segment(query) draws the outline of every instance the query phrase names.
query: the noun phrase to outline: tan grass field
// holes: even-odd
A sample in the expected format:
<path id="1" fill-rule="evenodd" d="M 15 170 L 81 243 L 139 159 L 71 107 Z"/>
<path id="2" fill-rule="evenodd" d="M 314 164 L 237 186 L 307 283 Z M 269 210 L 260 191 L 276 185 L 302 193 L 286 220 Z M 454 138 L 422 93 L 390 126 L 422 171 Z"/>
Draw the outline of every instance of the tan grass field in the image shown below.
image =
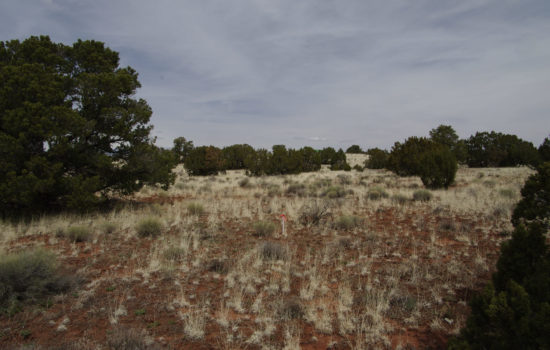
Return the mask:
<path id="1" fill-rule="evenodd" d="M 511 229 L 510 216 L 524 182 L 532 170 L 525 168 L 459 169 L 455 185 L 447 190 L 421 192 L 423 183 L 416 177 L 400 178 L 387 171 L 333 172 L 328 170 L 292 176 L 249 178 L 237 170 L 213 177 L 188 177 L 182 168 L 177 168 L 178 180 L 168 191 L 147 187 L 118 208 L 106 214 L 46 216 L 27 223 L 15 224 L 2 222 L 0 233 L 0 245 L 3 253 L 39 246 L 55 252 L 62 267 L 83 280 L 72 293 L 56 296 L 48 306 L 29 306 L 13 316 L 0 316 L 0 348 L 19 348 L 24 344 L 34 344 L 34 349 L 63 348 L 112 349 L 118 338 L 139 339 L 153 348 L 190 349 L 404 349 L 441 348 L 464 325 L 468 312 L 467 301 L 490 277 L 499 253 L 499 246 Z M 74 242 L 59 232 L 68 232 L 75 227 L 89 228 L 84 242 Z M 151 229 L 159 235 L 142 237 L 145 218 L 161 226 Z M 286 214 L 286 235 L 282 234 L 280 214 Z M 431 199 L 422 201 L 420 197 L 430 195 Z"/>

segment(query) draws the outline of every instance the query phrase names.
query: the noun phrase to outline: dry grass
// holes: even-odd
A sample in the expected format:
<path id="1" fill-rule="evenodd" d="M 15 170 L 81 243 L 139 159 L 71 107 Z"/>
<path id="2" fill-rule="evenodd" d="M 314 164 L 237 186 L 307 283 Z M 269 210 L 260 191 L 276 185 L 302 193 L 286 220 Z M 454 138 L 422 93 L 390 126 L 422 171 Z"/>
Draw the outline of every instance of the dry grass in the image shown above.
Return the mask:
<path id="1" fill-rule="evenodd" d="M 504 169 L 459 169 L 455 185 L 446 191 L 438 190 L 421 193 L 422 183 L 417 177 L 401 178 L 382 170 L 334 172 L 323 169 L 317 173 L 259 178 L 245 181 L 244 172 L 232 171 L 215 177 L 190 178 L 179 168 L 176 184 L 166 192 L 148 186 L 134 197 L 141 204 L 125 206 L 104 215 L 73 216 L 69 215 L 46 216 L 20 224 L 0 222 L 0 248 L 7 252 L 30 246 L 43 246 L 57 253 L 61 265 L 71 266 L 89 279 L 75 295 L 56 300 L 53 307 L 24 324 L 33 333 L 55 331 L 67 317 L 69 330 L 90 328 L 91 320 L 105 320 L 110 325 L 129 325 L 133 331 L 94 329 L 82 334 L 97 347 L 105 347 L 101 340 L 140 342 L 150 336 L 149 346 L 159 343 L 172 348 L 200 348 L 201 344 L 224 349 L 298 349 L 306 344 L 312 348 L 372 348 L 442 347 L 441 343 L 419 344 L 418 339 L 443 339 L 456 332 L 465 321 L 468 299 L 473 291 L 483 285 L 493 271 L 503 231 L 511 229 L 510 216 L 524 181 L 532 171 L 526 168 Z M 55 236 L 71 227 L 86 227 L 88 239 L 82 241 Z M 150 218 L 161 224 L 152 229 L 155 240 L 141 238 L 139 223 L 143 218 Z M 24 342 L 20 335 L 0 336 L 0 348 Z M 278 234 L 280 213 L 288 218 L 285 237 Z M 6 329 L 11 321 L 1 316 L 0 329 Z"/>

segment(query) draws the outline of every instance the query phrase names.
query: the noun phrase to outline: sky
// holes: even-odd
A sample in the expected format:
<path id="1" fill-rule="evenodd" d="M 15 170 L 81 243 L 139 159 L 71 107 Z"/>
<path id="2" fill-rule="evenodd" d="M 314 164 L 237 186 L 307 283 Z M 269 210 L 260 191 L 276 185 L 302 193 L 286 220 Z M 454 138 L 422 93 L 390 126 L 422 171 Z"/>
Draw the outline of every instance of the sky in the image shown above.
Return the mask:
<path id="1" fill-rule="evenodd" d="M 99 40 L 120 54 L 121 66 L 130 66 L 137 70 L 142 87 L 136 95 L 146 100 L 153 109 L 151 121 L 158 146 L 170 147 L 174 138 L 182 136 L 198 145 L 223 146 L 240 143 L 267 148 L 275 145 L 347 148 L 355 143 L 364 149 L 375 147 L 390 149 L 393 144 L 410 136 L 428 136 L 430 130 L 442 124 L 453 126 L 460 138 L 466 138 L 478 131 L 493 131 L 514 134 L 538 146 L 550 132 L 550 0 L 385 0 L 172 0 L 1 0 L 0 5 L 0 41 L 27 38 L 32 35 L 49 35 L 52 41 L 69 45 L 79 39 Z"/>

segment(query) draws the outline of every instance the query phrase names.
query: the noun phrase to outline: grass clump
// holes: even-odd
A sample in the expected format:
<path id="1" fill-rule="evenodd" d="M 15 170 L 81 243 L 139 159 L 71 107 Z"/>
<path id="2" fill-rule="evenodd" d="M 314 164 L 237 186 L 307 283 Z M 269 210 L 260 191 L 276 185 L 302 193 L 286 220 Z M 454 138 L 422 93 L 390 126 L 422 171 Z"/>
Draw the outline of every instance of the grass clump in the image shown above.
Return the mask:
<path id="1" fill-rule="evenodd" d="M 370 200 L 378 200 L 389 197 L 388 193 L 382 188 L 380 187 L 376 187 L 369 189 L 367 193 L 367 198 Z"/>
<path id="2" fill-rule="evenodd" d="M 426 202 L 431 200 L 433 196 L 431 192 L 429 190 L 421 189 L 422 190 L 418 190 L 414 191 L 413 196 L 413 200 L 416 201 L 421 201 Z"/>
<path id="3" fill-rule="evenodd" d="M 342 198 L 346 196 L 348 192 L 342 187 L 340 186 L 331 186 L 324 190 L 321 194 L 322 197 L 327 197 L 332 199 L 337 198 Z"/>
<path id="4" fill-rule="evenodd" d="M 397 204 L 400 205 L 405 205 L 409 200 L 410 199 L 406 196 L 402 194 L 396 194 L 391 197 L 392 202 Z"/>
<path id="5" fill-rule="evenodd" d="M 349 230 L 357 227 L 360 226 L 363 220 L 360 217 L 352 215 L 346 215 L 339 217 L 337 220 L 334 224 L 335 228 L 345 230 Z"/>
<path id="6" fill-rule="evenodd" d="M 101 231 L 105 234 L 110 234 L 114 233 L 117 229 L 117 225 L 116 224 L 111 222 L 105 221 L 100 226 Z"/>
<path id="7" fill-rule="evenodd" d="M 163 228 L 162 224 L 158 219 L 154 218 L 145 218 L 138 222 L 136 227 L 136 231 L 139 237 L 155 237 L 161 234 Z"/>
<path id="8" fill-rule="evenodd" d="M 278 243 L 274 242 L 264 242 L 260 247 L 260 256 L 265 260 L 285 260 L 287 256 L 287 249 L 282 245 Z"/>
<path id="9" fill-rule="evenodd" d="M 515 194 L 514 190 L 507 188 L 503 189 L 502 188 L 499 192 L 500 195 L 505 198 L 512 199 L 515 197 Z"/>
<path id="10" fill-rule="evenodd" d="M 288 195 L 294 195 L 299 197 L 303 197 L 306 196 L 307 189 L 305 185 L 300 183 L 293 183 L 288 186 L 286 193 Z"/>
<path id="11" fill-rule="evenodd" d="M 28 302 L 42 302 L 49 296 L 63 292 L 71 288 L 71 283 L 69 279 L 58 273 L 55 255 L 51 252 L 41 249 L 34 249 L 36 250 L 24 251 L 0 256 L 0 313 L 6 313 L 11 316 L 21 310 L 21 304 Z"/>
<path id="12" fill-rule="evenodd" d="M 164 257 L 166 260 L 173 261 L 179 261 L 183 259 L 186 255 L 186 251 L 185 249 L 181 247 L 177 247 L 173 246 L 168 248 L 164 251 Z"/>
<path id="13" fill-rule="evenodd" d="M 191 215 L 199 216 L 203 215 L 205 211 L 203 206 L 201 204 L 195 203 L 189 203 L 187 207 L 188 213 Z"/>
<path id="14" fill-rule="evenodd" d="M 267 221 L 259 221 L 254 224 L 253 230 L 254 228 L 254 235 L 258 237 L 265 237 L 270 236 L 275 232 L 276 228 L 275 224 L 271 222 Z"/>
<path id="15" fill-rule="evenodd" d="M 252 186 L 252 185 L 249 178 L 247 177 L 246 177 L 242 179 L 238 182 L 238 185 L 242 188 L 247 188 Z"/>
<path id="16" fill-rule="evenodd" d="M 92 233 L 89 227 L 85 226 L 71 226 L 66 230 L 62 230 L 58 231 L 58 235 L 66 238 L 73 242 L 86 242 L 92 239 Z"/>

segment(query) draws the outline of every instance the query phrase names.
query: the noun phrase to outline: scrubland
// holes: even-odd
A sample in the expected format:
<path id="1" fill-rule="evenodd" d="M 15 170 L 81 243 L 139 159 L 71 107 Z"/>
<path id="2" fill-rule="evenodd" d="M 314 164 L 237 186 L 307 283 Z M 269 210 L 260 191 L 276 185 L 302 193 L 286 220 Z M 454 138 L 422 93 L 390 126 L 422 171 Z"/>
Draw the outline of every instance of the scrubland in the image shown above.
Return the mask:
<path id="1" fill-rule="evenodd" d="M 324 169 L 316 173 L 252 178 L 237 170 L 212 177 L 188 177 L 183 169 L 177 168 L 178 180 L 168 191 L 148 186 L 130 198 L 124 198 L 109 212 L 84 215 L 49 215 L 21 223 L 2 222 L 0 232 L 0 247 L 4 256 L 20 251 L 54 252 L 58 271 L 68 280 L 66 289 L 36 300 L 22 300 L 17 311 L 0 315 L 0 347 L 20 349 L 129 349 L 133 348 L 208 349 L 408 349 L 441 348 L 465 323 L 470 295 L 485 284 L 494 270 L 500 243 L 509 237 L 511 213 L 520 196 L 520 190 L 531 169 L 522 168 L 459 168 L 454 185 L 447 190 L 426 191 L 418 177 L 398 177 L 384 170 L 334 172 Z M 287 217 L 285 235 L 281 227 L 281 213 Z"/>

